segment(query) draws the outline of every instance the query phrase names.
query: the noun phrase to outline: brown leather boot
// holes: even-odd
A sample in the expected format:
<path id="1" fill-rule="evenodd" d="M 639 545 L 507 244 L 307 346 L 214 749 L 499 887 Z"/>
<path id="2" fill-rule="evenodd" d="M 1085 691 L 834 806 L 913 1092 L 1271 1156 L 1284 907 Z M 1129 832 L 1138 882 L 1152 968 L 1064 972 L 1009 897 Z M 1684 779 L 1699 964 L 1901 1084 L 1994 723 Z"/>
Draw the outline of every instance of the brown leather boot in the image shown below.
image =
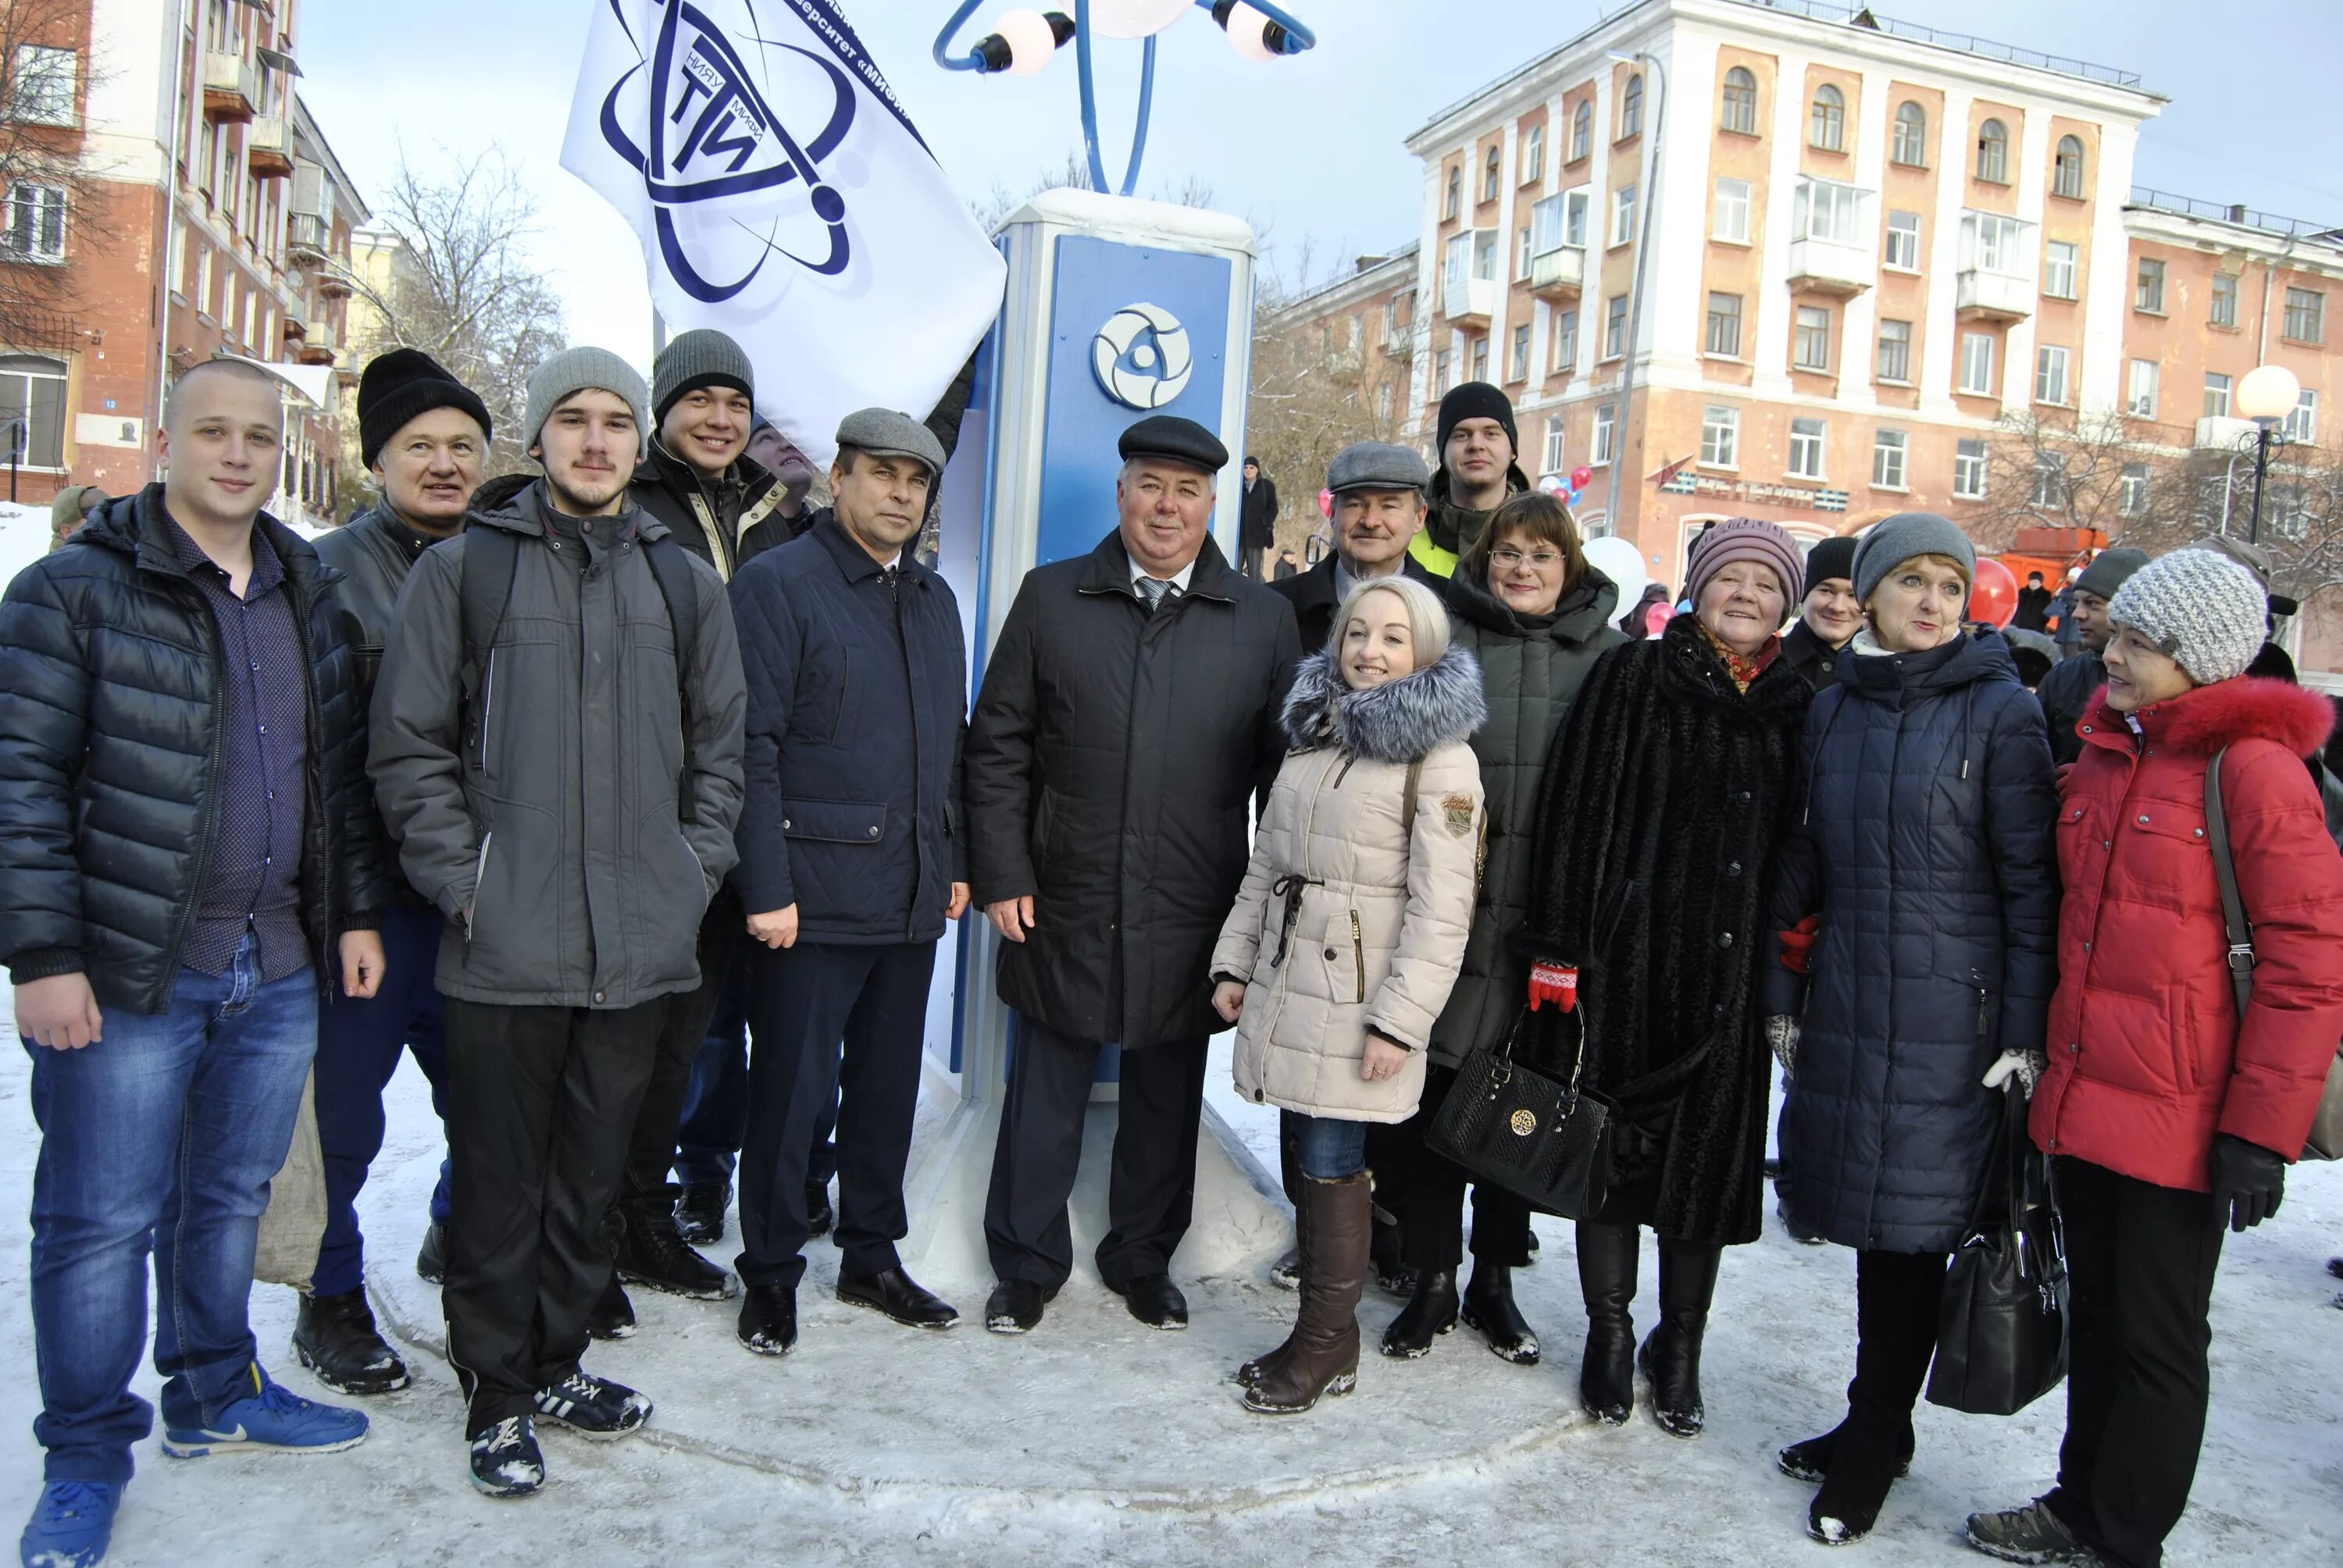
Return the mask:
<path id="1" fill-rule="evenodd" d="M 1299 1333 L 1298 1318 L 1296 1327 L 1278 1347 L 1242 1364 L 1232 1380 L 1246 1389 L 1254 1388 L 1279 1365 L 1292 1350 Z M 1297 1260 L 1307 1257 L 1307 1229 L 1310 1222 L 1311 1207 L 1306 1201 L 1297 1205 L 1295 1211 L 1296 1245 L 1293 1254 Z M 1295 1183 L 1306 1187 L 1308 1180 L 1300 1176 L 1297 1170 L 1292 1178 Z"/>
<path id="2" fill-rule="evenodd" d="M 1334 1181 L 1305 1181 L 1302 1196 L 1308 1216 L 1302 1228 L 1300 1309 L 1296 1326 L 1283 1354 L 1244 1395 L 1244 1407 L 1258 1413 L 1297 1413 L 1312 1409 L 1322 1394 L 1345 1395 L 1355 1386 L 1360 1342 L 1356 1313 L 1368 1261 L 1372 1217 L 1369 1178 L 1363 1172 Z"/>

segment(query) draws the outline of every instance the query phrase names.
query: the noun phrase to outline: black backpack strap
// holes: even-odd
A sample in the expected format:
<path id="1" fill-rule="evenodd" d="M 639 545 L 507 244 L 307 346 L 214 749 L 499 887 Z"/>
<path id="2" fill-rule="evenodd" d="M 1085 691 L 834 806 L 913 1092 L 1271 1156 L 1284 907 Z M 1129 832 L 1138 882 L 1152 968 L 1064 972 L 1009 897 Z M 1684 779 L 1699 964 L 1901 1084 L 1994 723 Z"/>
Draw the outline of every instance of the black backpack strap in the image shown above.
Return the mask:
<path id="1" fill-rule="evenodd" d="M 2206 779 L 2206 804 L 2208 837 L 2222 904 L 2227 940 L 2227 960 L 2239 1021 L 2242 1025 L 2253 990 L 2253 970 L 2257 962 L 2249 925 L 2237 883 L 2220 785 L 2221 764 L 2226 747 L 2208 762 Z"/>
<path id="2" fill-rule="evenodd" d="M 689 557 L 670 533 L 643 542 L 644 551 L 666 605 L 675 646 L 684 766 L 679 779 L 679 814 L 688 819 L 689 805 L 689 782 L 692 770 L 690 750 L 694 726 L 693 692 L 699 616 L 699 588 L 693 578 Z"/>
<path id="3" fill-rule="evenodd" d="M 459 582 L 461 643 L 461 688 L 464 711 L 475 720 L 484 752 L 487 734 L 487 708 L 494 694 L 488 690 L 487 675 L 518 569 L 518 538 L 504 528 L 486 525 L 465 529 Z"/>

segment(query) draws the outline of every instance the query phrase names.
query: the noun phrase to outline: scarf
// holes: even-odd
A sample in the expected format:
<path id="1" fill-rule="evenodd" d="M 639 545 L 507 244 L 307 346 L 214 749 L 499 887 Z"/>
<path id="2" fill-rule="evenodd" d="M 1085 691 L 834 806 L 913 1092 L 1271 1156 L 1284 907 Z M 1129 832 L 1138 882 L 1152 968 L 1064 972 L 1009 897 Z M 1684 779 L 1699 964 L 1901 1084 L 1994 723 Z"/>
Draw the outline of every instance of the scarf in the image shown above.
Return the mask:
<path id="1" fill-rule="evenodd" d="M 1737 689 L 1745 696 L 1751 685 L 1781 654 L 1779 634 L 1770 636 L 1755 655 L 1745 657 L 1734 651 L 1719 638 L 1702 622 L 1695 621 L 1698 629 L 1724 663 Z"/>

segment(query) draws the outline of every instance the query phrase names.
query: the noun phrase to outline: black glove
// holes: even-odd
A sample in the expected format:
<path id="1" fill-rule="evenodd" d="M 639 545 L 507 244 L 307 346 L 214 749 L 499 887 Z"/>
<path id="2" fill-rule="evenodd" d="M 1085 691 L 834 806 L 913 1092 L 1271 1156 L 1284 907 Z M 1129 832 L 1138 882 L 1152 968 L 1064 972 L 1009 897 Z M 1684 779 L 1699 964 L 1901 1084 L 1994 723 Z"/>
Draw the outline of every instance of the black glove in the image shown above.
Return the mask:
<path id="1" fill-rule="evenodd" d="M 2283 1156 L 2255 1143 L 2227 1133 L 2217 1134 L 2210 1156 L 2211 1191 L 2217 1219 L 2226 1214 L 2233 1232 L 2240 1233 L 2277 1213 L 2283 1197 L 2286 1165 Z"/>

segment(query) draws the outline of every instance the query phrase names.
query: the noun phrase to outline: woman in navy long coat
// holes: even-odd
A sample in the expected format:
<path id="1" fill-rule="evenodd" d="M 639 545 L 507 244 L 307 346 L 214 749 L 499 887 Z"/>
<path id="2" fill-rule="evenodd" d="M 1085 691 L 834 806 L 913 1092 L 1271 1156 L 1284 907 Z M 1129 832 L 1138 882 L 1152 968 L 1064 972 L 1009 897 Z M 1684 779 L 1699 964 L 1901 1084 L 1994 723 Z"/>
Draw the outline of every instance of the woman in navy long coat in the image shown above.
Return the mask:
<path id="1" fill-rule="evenodd" d="M 2000 635 L 1962 629 L 1976 561 L 1970 542 L 1946 518 L 1914 512 L 1881 522 L 1857 548 L 1854 582 L 1869 620 L 1805 720 L 1806 799 L 1778 862 L 1770 923 L 1780 933 L 1819 917 L 1804 978 L 1781 964 L 1766 966 L 1768 1033 L 1793 1081 L 1787 1117 L 1788 1212 L 1798 1230 L 1857 1250 L 1858 1357 L 1845 1419 L 1835 1432 L 1784 1449 L 1780 1467 L 1795 1477 L 1822 1483 L 1810 1513 L 1810 1533 L 1833 1543 L 1866 1534 L 1914 1449 L 1911 1415 L 1934 1353 L 1946 1266 L 1972 1213 L 2000 1121 L 2001 1081 L 2036 1076 L 2056 971 L 2055 786 L 2045 720 Z"/>

